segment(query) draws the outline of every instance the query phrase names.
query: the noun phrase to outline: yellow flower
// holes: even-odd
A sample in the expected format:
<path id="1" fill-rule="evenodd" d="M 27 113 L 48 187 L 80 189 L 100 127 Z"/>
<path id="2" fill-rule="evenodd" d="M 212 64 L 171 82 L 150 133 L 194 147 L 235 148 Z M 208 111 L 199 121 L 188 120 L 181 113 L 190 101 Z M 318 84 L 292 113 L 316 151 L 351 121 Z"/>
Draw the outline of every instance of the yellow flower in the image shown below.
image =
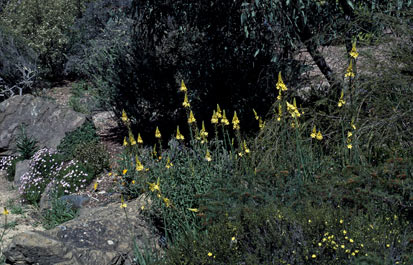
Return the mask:
<path id="1" fill-rule="evenodd" d="M 187 91 L 187 88 L 183 80 L 181 80 L 181 84 L 180 91 L 185 92 Z"/>
<path id="2" fill-rule="evenodd" d="M 214 109 L 213 114 L 211 119 L 211 123 L 213 124 L 217 124 L 218 123 L 218 119 L 217 114 Z"/>
<path id="3" fill-rule="evenodd" d="M 190 102 L 189 104 L 187 93 L 185 93 L 184 102 L 182 103 L 183 107 L 188 108 L 190 107 Z"/>
<path id="4" fill-rule="evenodd" d="M 280 121 L 282 116 L 282 108 L 281 104 L 279 104 L 278 109 L 278 116 L 277 121 Z"/>
<path id="5" fill-rule="evenodd" d="M 350 243 L 354 243 L 354 240 L 350 238 L 349 241 Z"/>
<path id="6" fill-rule="evenodd" d="M 313 253 L 312 258 L 316 258 L 316 254 L 314 254 Z"/>
<path id="7" fill-rule="evenodd" d="M 226 117 L 225 110 L 223 110 L 222 118 L 221 119 L 221 123 L 224 125 L 229 125 L 229 122 L 227 118 Z"/>
<path id="8" fill-rule="evenodd" d="M 322 140 L 323 138 L 321 131 L 318 131 L 317 135 L 316 136 L 317 141 L 318 140 Z"/>
<path id="9" fill-rule="evenodd" d="M 129 133 L 129 141 L 131 145 L 131 146 L 136 145 L 136 141 L 132 133 L 130 131 Z"/>
<path id="10" fill-rule="evenodd" d="M 188 208 L 188 210 L 196 213 L 200 211 L 196 208 Z"/>
<path id="11" fill-rule="evenodd" d="M 212 160 L 211 155 L 208 149 L 207 150 L 205 157 L 205 160 L 209 162 Z"/>
<path id="12" fill-rule="evenodd" d="M 126 169 L 125 168 L 122 172 L 123 176 L 124 175 L 126 174 L 128 170 Z"/>
<path id="13" fill-rule="evenodd" d="M 208 135 L 208 133 L 205 128 L 204 121 L 202 121 L 202 127 L 200 133 L 201 137 L 202 137 L 206 138 Z"/>
<path id="14" fill-rule="evenodd" d="M 128 144 L 126 136 L 124 137 L 123 146 L 127 146 Z"/>
<path id="15" fill-rule="evenodd" d="M 339 222 L 341 223 L 339 224 L 343 224 L 343 222 L 344 222 L 341 218 Z"/>
<path id="16" fill-rule="evenodd" d="M 208 255 L 210 258 L 213 254 L 210 252 L 208 252 L 207 256 Z"/>
<path id="17" fill-rule="evenodd" d="M 173 166 L 173 163 L 171 162 L 169 157 L 167 157 L 167 162 L 165 167 L 168 169 Z"/>
<path id="18" fill-rule="evenodd" d="M 217 111 L 216 112 L 217 118 L 221 118 L 222 117 L 221 113 L 222 114 L 219 104 L 217 104 Z"/>
<path id="19" fill-rule="evenodd" d="M 122 110 L 122 115 L 121 120 L 125 123 L 129 121 L 129 120 L 125 111 L 126 110 Z"/>
<path id="20" fill-rule="evenodd" d="M 386 247 L 389 248 L 390 246 L 390 244 L 386 244 Z"/>
<path id="21" fill-rule="evenodd" d="M 4 209 L 2 213 L 2 214 L 6 216 L 9 215 L 9 212 L 5 206 Z"/>
<path id="22" fill-rule="evenodd" d="M 348 144 L 347 147 L 348 149 L 352 149 L 352 144 Z"/>
<path id="23" fill-rule="evenodd" d="M 143 144 L 143 141 L 139 132 L 138 136 L 138 140 L 136 141 L 140 144 Z"/>
<path id="24" fill-rule="evenodd" d="M 312 133 L 310 134 L 311 138 L 316 138 L 316 133 L 317 135 L 316 128 L 316 127 L 315 124 L 312 130 Z"/>
<path id="25" fill-rule="evenodd" d="M 161 134 L 159 129 L 158 126 L 156 128 L 155 137 L 160 139 L 161 138 Z"/>
<path id="26" fill-rule="evenodd" d="M 171 205 L 171 203 L 169 199 L 165 197 L 162 198 L 166 206 L 166 207 L 170 207 Z"/>
<path id="27" fill-rule="evenodd" d="M 297 118 L 301 116 L 301 115 L 296 106 L 286 101 L 287 107 L 287 109 L 293 118 L 297 117 Z"/>
<path id="28" fill-rule="evenodd" d="M 344 230 L 341 232 L 345 235 L 348 233 L 346 232 L 348 231 Z"/>
<path id="29" fill-rule="evenodd" d="M 265 128 L 265 122 L 263 122 L 263 121 L 260 116 L 259 121 L 259 127 L 261 130 Z"/>
<path id="30" fill-rule="evenodd" d="M 196 122 L 196 120 L 193 114 L 192 110 L 191 109 L 190 114 L 188 119 L 188 123 L 190 124 Z"/>
<path id="31" fill-rule="evenodd" d="M 245 139 L 243 142 L 243 148 L 245 153 L 248 154 L 250 153 L 250 149 L 248 148 Z"/>
<path id="32" fill-rule="evenodd" d="M 97 180 L 94 184 L 94 188 L 93 186 L 94 190 L 95 191 L 96 191 L 98 187 L 98 183 Z"/>
<path id="33" fill-rule="evenodd" d="M 177 126 L 177 130 L 176 137 L 177 140 L 184 140 L 184 136 L 180 133 L 179 126 Z"/>
<path id="34" fill-rule="evenodd" d="M 354 77 L 355 75 L 353 71 L 353 67 L 352 62 L 351 60 L 350 63 L 346 71 L 345 77 Z"/>
<path id="35" fill-rule="evenodd" d="M 235 130 L 239 130 L 240 128 L 239 123 L 240 125 L 240 122 L 237 116 L 236 110 L 235 112 L 234 110 L 234 115 L 232 121 L 234 131 Z"/>
<path id="36" fill-rule="evenodd" d="M 344 97 L 344 93 L 342 89 L 340 97 L 338 104 L 338 107 L 341 107 L 346 103 L 343 98 Z"/>
<path id="37" fill-rule="evenodd" d="M 355 131 L 356 129 L 356 127 L 354 123 L 354 118 L 353 118 L 350 125 L 351 125 L 351 126 Z"/>
<path id="38" fill-rule="evenodd" d="M 134 184 L 137 182 L 134 180 L 133 179 L 131 183 Z"/>
<path id="39" fill-rule="evenodd" d="M 356 45 L 356 41 L 354 41 L 352 45 L 352 48 L 350 52 L 349 53 L 352 58 L 356 59 L 358 57 L 359 53 L 357 52 Z"/>
<path id="40" fill-rule="evenodd" d="M 121 203 L 120 208 L 126 208 L 127 206 L 127 204 L 125 203 Z"/>
<path id="41" fill-rule="evenodd" d="M 160 189 L 159 176 L 156 183 L 148 183 L 149 187 L 149 188 L 152 192 L 156 190 L 160 192 Z"/>
<path id="42" fill-rule="evenodd" d="M 287 89 L 287 88 L 282 79 L 281 72 L 279 72 L 278 77 L 278 83 L 277 81 L 276 88 L 279 90 L 286 91 Z"/>
<path id="43" fill-rule="evenodd" d="M 347 137 L 350 138 L 352 136 L 352 132 L 348 131 L 348 133 Z"/>
<path id="44" fill-rule="evenodd" d="M 282 98 L 282 91 L 280 88 L 279 93 L 277 97 L 278 100 L 281 100 Z"/>
<path id="45" fill-rule="evenodd" d="M 144 168 L 137 155 L 135 155 L 135 163 L 136 161 L 135 169 L 136 171 L 140 171 L 144 170 Z"/>
<path id="46" fill-rule="evenodd" d="M 259 117 L 256 111 L 255 110 L 254 108 L 253 111 L 256 121 L 257 120 L 259 120 Z"/>
<path id="47" fill-rule="evenodd" d="M 236 239 L 236 237 L 235 236 L 231 238 L 231 241 L 235 241 Z"/>
<path id="48" fill-rule="evenodd" d="M 120 208 L 126 208 L 127 206 L 127 205 L 124 201 L 124 199 L 122 195 L 121 198 L 121 203 Z"/>

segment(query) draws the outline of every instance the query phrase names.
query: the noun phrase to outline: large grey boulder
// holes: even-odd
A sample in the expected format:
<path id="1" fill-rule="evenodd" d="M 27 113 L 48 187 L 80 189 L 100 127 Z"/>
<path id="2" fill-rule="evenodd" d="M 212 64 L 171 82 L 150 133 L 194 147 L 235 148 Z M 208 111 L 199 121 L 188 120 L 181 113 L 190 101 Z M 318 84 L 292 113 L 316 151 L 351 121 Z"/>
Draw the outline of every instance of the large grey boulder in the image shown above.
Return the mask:
<path id="1" fill-rule="evenodd" d="M 79 217 L 63 224 L 54 229 L 41 232 L 24 232 L 14 237 L 12 242 L 4 252 L 7 262 L 13 264 L 40 264 L 44 265 L 55 264 L 66 265 L 70 264 L 75 265 L 80 264 L 84 265 L 95 264 L 103 265 L 110 264 L 131 264 L 133 257 L 134 241 L 140 250 L 151 247 L 159 248 L 158 243 L 159 237 L 153 233 L 151 228 L 139 214 L 138 211 L 143 201 L 138 199 L 127 203 L 127 208 L 120 208 L 120 203 L 113 203 L 104 207 L 87 209 L 83 208 Z M 124 210 L 128 213 L 126 217 Z"/>
<path id="2" fill-rule="evenodd" d="M 79 127 L 85 122 L 86 118 L 84 114 L 79 113 L 67 108 L 62 108 L 49 100 L 31 95 L 25 95 L 21 96 L 14 96 L 0 103 L 0 155 L 16 155 L 16 138 L 20 133 L 20 125 L 26 126 L 25 130 L 28 136 L 32 137 L 38 141 L 38 147 L 42 148 L 46 147 L 50 149 L 56 149 L 60 142 L 64 137 L 66 133 L 74 130 Z"/>
<path id="3" fill-rule="evenodd" d="M 16 164 L 14 180 L 14 185 L 17 187 L 19 187 L 21 183 L 21 176 L 22 176 L 27 172 L 30 170 L 30 160 L 21 160 L 23 161 L 18 161 Z"/>

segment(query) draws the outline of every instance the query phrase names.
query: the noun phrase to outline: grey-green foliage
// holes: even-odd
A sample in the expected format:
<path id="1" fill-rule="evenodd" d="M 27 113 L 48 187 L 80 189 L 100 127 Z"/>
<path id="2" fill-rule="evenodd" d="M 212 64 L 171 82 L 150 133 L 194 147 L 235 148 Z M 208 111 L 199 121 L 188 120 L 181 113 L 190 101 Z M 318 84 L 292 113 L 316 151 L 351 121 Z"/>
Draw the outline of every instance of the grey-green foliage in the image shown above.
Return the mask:
<path id="1" fill-rule="evenodd" d="M 32 137 L 27 135 L 24 125 L 22 125 L 24 124 L 20 125 L 20 133 L 17 138 L 16 141 L 17 150 L 20 154 L 20 158 L 24 160 L 25 159 L 30 159 L 38 149 L 37 144 L 37 140 Z"/>
<path id="2" fill-rule="evenodd" d="M 46 229 L 50 229 L 54 228 L 59 225 L 75 218 L 77 214 L 77 210 L 68 202 L 55 197 L 55 198 L 52 199 L 52 205 L 51 209 L 49 209 L 45 210 L 42 214 L 42 223 L 45 228 Z"/>

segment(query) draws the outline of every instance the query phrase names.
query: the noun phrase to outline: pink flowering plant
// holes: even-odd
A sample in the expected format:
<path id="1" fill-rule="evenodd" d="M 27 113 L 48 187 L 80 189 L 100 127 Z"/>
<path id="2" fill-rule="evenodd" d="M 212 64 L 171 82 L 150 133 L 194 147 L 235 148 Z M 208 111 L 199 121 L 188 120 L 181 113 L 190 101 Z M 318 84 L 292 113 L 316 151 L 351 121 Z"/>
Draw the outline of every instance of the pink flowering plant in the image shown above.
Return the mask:
<path id="1" fill-rule="evenodd" d="M 66 162 L 63 161 L 56 152 L 44 148 L 35 153 L 30 162 L 30 170 L 21 176 L 19 191 L 24 201 L 34 204 L 38 203 L 42 194 L 49 183 L 52 183 L 53 189 L 59 195 L 70 194 L 68 193 L 76 192 L 83 188 L 90 182 L 90 178 L 77 161 L 73 160 Z"/>

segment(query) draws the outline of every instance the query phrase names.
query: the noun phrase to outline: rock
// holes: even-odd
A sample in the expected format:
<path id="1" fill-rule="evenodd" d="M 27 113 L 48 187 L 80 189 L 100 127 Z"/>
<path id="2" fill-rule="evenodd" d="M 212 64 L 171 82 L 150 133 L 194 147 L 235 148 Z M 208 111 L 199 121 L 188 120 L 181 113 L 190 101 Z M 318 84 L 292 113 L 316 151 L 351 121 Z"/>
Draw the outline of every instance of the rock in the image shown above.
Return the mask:
<path id="1" fill-rule="evenodd" d="M 66 108 L 62 108 L 52 102 L 42 98 L 31 95 L 25 95 L 21 96 L 14 96 L 0 103 L 0 155 L 16 155 L 16 138 L 20 133 L 19 125 L 24 124 L 26 127 L 26 132 L 28 136 L 33 138 L 38 141 L 38 148 L 46 147 L 50 149 L 56 149 L 60 142 L 64 137 L 66 133 L 74 130 L 82 125 L 86 119 L 85 115 Z"/>
<path id="2" fill-rule="evenodd" d="M 49 209 L 52 207 L 51 198 L 51 191 L 52 191 L 54 186 L 54 182 L 52 180 L 46 187 L 41 196 L 39 204 L 40 213 L 41 212 L 45 211 L 43 210 Z"/>
<path id="3" fill-rule="evenodd" d="M 137 199 L 127 203 L 127 208 L 120 208 L 120 202 L 109 204 L 104 207 L 92 208 L 88 211 L 82 211 L 76 219 L 67 222 L 51 230 L 40 232 L 25 232 L 15 236 L 10 244 L 3 253 L 8 262 L 14 264 L 65 264 L 78 265 L 97 264 L 101 265 L 112 264 L 131 264 L 133 256 L 134 240 L 138 248 L 142 250 L 146 247 L 153 247 L 160 248 L 157 244 L 159 237 L 154 234 L 151 228 L 139 214 L 137 209 L 143 204 L 142 200 Z M 128 213 L 126 217 L 124 210 Z"/>
<path id="4" fill-rule="evenodd" d="M 59 198 L 59 200 L 64 201 L 70 204 L 72 208 L 76 209 L 80 209 L 86 205 L 90 200 L 90 198 L 86 196 L 82 195 L 71 194 L 69 195 L 65 195 Z"/>
<path id="5" fill-rule="evenodd" d="M 16 164 L 15 174 L 14 179 L 14 186 L 15 184 L 18 188 L 19 187 L 21 182 L 20 181 L 21 176 L 25 173 L 29 171 L 30 167 L 30 160 L 25 160 L 21 161 L 18 161 Z"/>

